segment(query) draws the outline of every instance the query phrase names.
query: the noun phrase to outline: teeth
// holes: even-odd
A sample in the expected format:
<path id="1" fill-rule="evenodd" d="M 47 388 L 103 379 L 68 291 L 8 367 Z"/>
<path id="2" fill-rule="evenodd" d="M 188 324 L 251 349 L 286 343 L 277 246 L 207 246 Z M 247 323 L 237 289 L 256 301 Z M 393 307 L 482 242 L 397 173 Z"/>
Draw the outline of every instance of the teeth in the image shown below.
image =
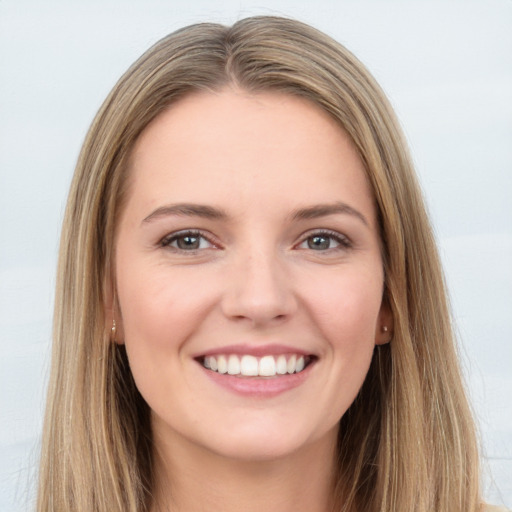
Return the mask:
<path id="1" fill-rule="evenodd" d="M 241 357 L 232 353 L 231 355 L 206 356 L 203 360 L 203 366 L 208 369 L 223 374 L 247 376 L 253 376 L 272 377 L 279 375 L 298 373 L 304 370 L 310 358 L 299 355 L 280 355 L 275 357 L 270 355 L 259 358 L 251 355 L 244 355 Z"/>
<path id="2" fill-rule="evenodd" d="M 218 372 L 222 374 L 226 374 L 228 370 L 228 366 L 226 357 L 222 355 L 217 357 L 218 371 Z M 214 359 L 213 357 L 210 359 Z"/>
<path id="3" fill-rule="evenodd" d="M 231 375 L 236 375 L 240 373 L 240 362 L 239 358 L 235 355 L 230 355 L 228 360 L 227 373 Z"/>
<path id="4" fill-rule="evenodd" d="M 265 356 L 260 359 L 259 365 L 259 375 L 264 376 L 276 376 L 276 365 L 275 360 L 273 356 Z"/>
<path id="5" fill-rule="evenodd" d="M 282 375 L 287 373 L 287 363 L 286 358 L 284 355 L 280 355 L 277 359 L 276 364 L 276 373 Z"/>
<path id="6" fill-rule="evenodd" d="M 288 359 L 288 363 L 286 366 L 286 371 L 289 373 L 293 373 L 295 370 L 297 363 L 297 357 L 294 355 Z"/>
<path id="7" fill-rule="evenodd" d="M 257 376 L 259 373 L 259 367 L 258 360 L 256 357 L 248 355 L 244 355 L 241 359 L 240 369 L 240 373 L 245 376 Z"/>
<path id="8" fill-rule="evenodd" d="M 287 373 L 291 374 L 295 372 L 296 366 L 296 356 L 294 355 L 292 355 L 289 359 L 287 363 Z"/>

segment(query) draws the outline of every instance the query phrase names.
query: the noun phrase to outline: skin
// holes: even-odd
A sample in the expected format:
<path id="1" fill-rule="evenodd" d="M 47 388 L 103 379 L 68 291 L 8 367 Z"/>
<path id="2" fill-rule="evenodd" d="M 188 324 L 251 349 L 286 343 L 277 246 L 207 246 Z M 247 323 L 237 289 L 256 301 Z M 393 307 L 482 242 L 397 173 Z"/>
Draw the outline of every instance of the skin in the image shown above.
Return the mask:
<path id="1" fill-rule="evenodd" d="M 143 132 L 132 153 L 128 199 L 119 223 L 116 240 L 116 269 L 118 342 L 125 344 L 136 384 L 151 409 L 157 464 L 156 504 L 162 509 L 172 506 L 174 510 L 241 510 L 328 510 L 338 422 L 357 394 L 367 373 L 375 344 L 388 342 L 392 325 L 390 312 L 383 302 L 383 273 L 375 206 L 362 163 L 346 133 L 322 110 L 305 100 L 277 93 L 251 94 L 228 87 L 216 93 L 195 93 L 173 105 Z M 301 385 L 271 396 L 247 396 L 218 385 L 196 358 L 205 352 L 227 346 L 259 347 L 277 343 L 315 356 Z M 168 209 L 169 205 L 187 203 L 221 211 L 223 216 L 205 216 L 196 209 Z M 188 230 L 198 231 L 199 246 L 190 250 L 176 233 Z M 345 204 L 335 211 L 311 210 L 319 205 L 334 205 Z"/>

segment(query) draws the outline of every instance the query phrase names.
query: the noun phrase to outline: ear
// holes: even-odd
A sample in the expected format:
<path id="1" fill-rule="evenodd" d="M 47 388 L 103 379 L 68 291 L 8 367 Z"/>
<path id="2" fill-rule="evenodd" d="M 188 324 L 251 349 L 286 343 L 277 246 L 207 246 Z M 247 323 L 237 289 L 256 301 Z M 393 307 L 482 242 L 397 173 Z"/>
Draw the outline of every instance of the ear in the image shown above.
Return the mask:
<path id="1" fill-rule="evenodd" d="M 394 327 L 394 321 L 392 312 L 388 302 L 385 297 L 383 298 L 380 311 L 377 320 L 375 334 L 375 345 L 382 345 L 390 342 L 393 337 Z"/>
<path id="2" fill-rule="evenodd" d="M 119 344 L 124 344 L 124 334 L 122 322 L 115 286 L 109 276 L 106 280 L 104 288 L 104 324 L 110 338 L 110 341 Z"/>

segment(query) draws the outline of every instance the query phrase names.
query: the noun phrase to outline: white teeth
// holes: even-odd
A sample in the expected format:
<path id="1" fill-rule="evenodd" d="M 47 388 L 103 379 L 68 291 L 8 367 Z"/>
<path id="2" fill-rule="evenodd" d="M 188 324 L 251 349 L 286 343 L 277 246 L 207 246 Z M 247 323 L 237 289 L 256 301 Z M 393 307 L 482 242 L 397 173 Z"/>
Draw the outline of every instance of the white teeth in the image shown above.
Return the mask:
<path id="1" fill-rule="evenodd" d="M 229 355 L 207 356 L 203 359 L 203 367 L 222 374 L 237 375 L 249 377 L 253 376 L 272 377 L 279 375 L 298 373 L 304 370 L 310 358 L 294 354 L 286 356 L 283 354 L 276 356 L 268 355 L 260 358 L 250 355 L 239 356 L 234 354 Z"/>
<path id="2" fill-rule="evenodd" d="M 240 362 L 239 358 L 235 355 L 230 355 L 228 360 L 227 373 L 231 375 L 238 375 L 240 372 Z"/>
<path id="3" fill-rule="evenodd" d="M 265 356 L 260 359 L 259 366 L 259 376 L 276 376 L 276 365 L 275 360 L 273 356 Z"/>
<path id="4" fill-rule="evenodd" d="M 219 373 L 223 374 L 227 373 L 228 369 L 228 367 L 227 360 L 225 356 L 222 355 L 217 357 L 218 371 Z"/>
<path id="5" fill-rule="evenodd" d="M 276 364 L 276 373 L 282 375 L 287 373 L 287 363 L 286 358 L 284 355 L 280 355 L 277 359 Z"/>
<path id="6" fill-rule="evenodd" d="M 245 376 L 257 376 L 259 371 L 258 361 L 256 357 L 249 355 L 244 355 L 241 359 L 240 369 L 240 373 Z"/>
<path id="7" fill-rule="evenodd" d="M 287 373 L 291 374 L 295 372 L 296 364 L 296 357 L 297 356 L 293 355 L 289 358 L 287 365 Z"/>

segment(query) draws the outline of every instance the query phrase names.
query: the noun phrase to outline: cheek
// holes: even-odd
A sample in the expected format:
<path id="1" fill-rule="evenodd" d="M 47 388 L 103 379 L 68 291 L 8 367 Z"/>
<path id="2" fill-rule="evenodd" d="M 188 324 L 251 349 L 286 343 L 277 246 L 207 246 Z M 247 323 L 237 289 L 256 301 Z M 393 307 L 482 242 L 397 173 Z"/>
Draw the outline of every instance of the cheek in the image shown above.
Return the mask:
<path id="1" fill-rule="evenodd" d="M 181 271 L 173 272 L 166 264 L 153 267 L 150 271 L 141 269 L 138 273 L 133 267 L 118 269 L 118 290 L 125 345 L 132 373 L 139 390 L 152 409 L 158 410 L 164 403 L 172 408 L 174 402 L 168 390 L 173 389 L 177 397 L 188 386 L 187 379 L 175 377 L 183 375 L 184 365 L 191 364 L 186 355 L 191 351 L 189 342 L 200 328 L 214 299 L 211 295 L 214 286 L 198 286 L 204 279 L 191 279 L 189 273 Z"/>
<path id="2" fill-rule="evenodd" d="M 315 300 L 309 302 L 310 311 L 322 338 L 326 341 L 324 354 L 328 363 L 328 372 L 325 376 L 325 386 L 324 407 L 326 415 L 334 426 L 348 409 L 359 392 L 368 372 L 375 346 L 375 331 L 381 305 L 382 286 L 377 273 L 369 274 L 345 273 L 347 274 L 335 276 L 324 287 L 316 288 Z"/>
<path id="3" fill-rule="evenodd" d="M 323 331 L 325 336 L 334 343 L 338 342 L 348 344 L 369 341 L 373 344 L 375 335 L 375 328 L 378 318 L 382 300 L 383 285 L 379 277 L 379 272 L 353 272 L 346 268 L 345 272 L 333 272 L 329 279 L 323 280 L 322 285 L 318 283 L 314 286 L 308 286 L 307 297 L 308 307 L 314 317 L 319 328 Z"/>
<path id="4" fill-rule="evenodd" d="M 199 324 L 201 319 L 213 301 L 210 291 L 216 288 L 213 286 L 206 286 L 206 280 L 201 278 L 191 279 L 187 272 L 172 272 L 164 264 L 148 272 L 138 274 L 131 272 L 119 275 L 118 292 L 126 344 L 149 345 L 163 350 L 178 347 Z"/>

